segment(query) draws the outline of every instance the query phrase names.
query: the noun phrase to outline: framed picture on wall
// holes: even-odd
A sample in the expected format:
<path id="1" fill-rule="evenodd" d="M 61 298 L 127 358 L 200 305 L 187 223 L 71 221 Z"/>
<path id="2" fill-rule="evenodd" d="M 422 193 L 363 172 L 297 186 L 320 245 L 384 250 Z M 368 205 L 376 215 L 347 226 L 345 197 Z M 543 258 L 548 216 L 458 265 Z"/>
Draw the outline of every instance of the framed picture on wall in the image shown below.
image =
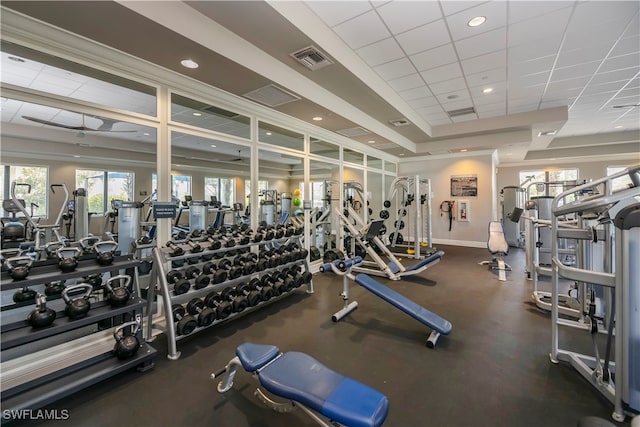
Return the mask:
<path id="1" fill-rule="evenodd" d="M 477 197 L 478 186 L 477 175 L 461 175 L 459 176 L 451 176 L 451 197 Z"/>

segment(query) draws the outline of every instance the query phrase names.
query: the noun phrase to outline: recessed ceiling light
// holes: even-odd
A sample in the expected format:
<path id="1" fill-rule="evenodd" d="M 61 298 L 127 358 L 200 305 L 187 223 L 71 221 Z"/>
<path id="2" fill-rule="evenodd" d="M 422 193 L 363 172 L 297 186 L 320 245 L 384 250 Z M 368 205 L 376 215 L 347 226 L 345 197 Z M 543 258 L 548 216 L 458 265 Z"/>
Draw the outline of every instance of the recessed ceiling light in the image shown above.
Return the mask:
<path id="1" fill-rule="evenodd" d="M 15 62 L 24 63 L 27 62 L 23 59 L 15 56 L 8 56 L 8 59 L 13 61 Z"/>
<path id="2" fill-rule="evenodd" d="M 375 143 L 375 140 L 371 140 L 367 141 L 369 144 L 371 144 Z"/>
<path id="3" fill-rule="evenodd" d="M 486 17 L 482 16 L 478 16 L 473 18 L 468 21 L 467 25 L 471 27 L 476 27 L 481 25 L 485 23 L 486 19 Z"/>
<path id="4" fill-rule="evenodd" d="M 149 132 L 145 132 L 144 131 L 143 136 L 150 136 L 150 133 Z"/>
<path id="5" fill-rule="evenodd" d="M 196 62 L 190 59 L 185 59 L 180 62 L 182 66 L 192 69 L 198 68 L 199 64 Z"/>
<path id="6" fill-rule="evenodd" d="M 73 155 L 74 158 L 79 158 L 82 156 L 78 155 Z"/>
<path id="7" fill-rule="evenodd" d="M 510 156 L 514 153 L 508 152 L 510 153 L 506 153 L 507 156 Z"/>
<path id="8" fill-rule="evenodd" d="M 317 116 L 316 116 L 312 118 L 312 120 L 317 121 L 322 121 L 323 119 L 323 117 Z"/>
<path id="9" fill-rule="evenodd" d="M 620 129 L 624 127 L 623 125 L 618 125 L 613 128 L 617 129 Z"/>
<path id="10" fill-rule="evenodd" d="M 552 158 L 549 160 L 553 161 L 558 160 L 556 158 Z"/>
<path id="11" fill-rule="evenodd" d="M 401 156 L 402 156 L 406 155 L 403 153 L 398 154 Z"/>
<path id="12" fill-rule="evenodd" d="M 193 114 L 192 112 L 193 116 L 199 117 L 202 116 L 202 113 L 198 112 L 193 112 Z"/>
<path id="13" fill-rule="evenodd" d="M 272 134 L 272 132 L 266 132 L 267 137 L 268 136 L 271 136 Z"/>
<path id="14" fill-rule="evenodd" d="M 467 149 L 460 149 L 460 152 L 466 152 L 469 150 Z"/>
<path id="15" fill-rule="evenodd" d="M 212 148 L 216 148 L 216 145 L 212 144 L 209 146 Z"/>
<path id="16" fill-rule="evenodd" d="M 552 136 L 556 135 L 557 131 L 558 130 L 554 130 L 550 131 L 542 131 L 538 133 L 538 135 L 539 137 L 544 136 Z"/>
<path id="17" fill-rule="evenodd" d="M 454 95 L 456 94 L 447 96 L 447 99 L 451 99 L 450 100 L 459 98 L 459 95 Z"/>
<path id="18" fill-rule="evenodd" d="M 494 89 L 490 87 L 483 89 L 482 93 L 487 94 L 493 92 Z"/>

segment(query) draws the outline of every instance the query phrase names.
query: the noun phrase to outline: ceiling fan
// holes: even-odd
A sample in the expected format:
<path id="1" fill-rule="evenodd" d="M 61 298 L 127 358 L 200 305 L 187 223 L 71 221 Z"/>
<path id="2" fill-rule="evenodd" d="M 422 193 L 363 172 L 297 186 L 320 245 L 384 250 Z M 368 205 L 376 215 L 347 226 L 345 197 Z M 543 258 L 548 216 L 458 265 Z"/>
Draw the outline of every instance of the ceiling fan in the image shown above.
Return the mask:
<path id="1" fill-rule="evenodd" d="M 27 120 L 46 125 L 56 127 L 72 130 L 83 132 L 124 132 L 122 133 L 131 132 L 137 132 L 134 130 L 112 130 L 113 125 L 119 121 L 115 120 L 99 117 L 101 118 L 95 117 L 102 121 L 102 124 L 97 128 L 90 128 L 85 125 L 85 114 L 82 114 L 82 125 L 75 126 L 51 121 L 30 116 L 23 115 L 22 118 Z"/>
<path id="2" fill-rule="evenodd" d="M 241 162 L 245 160 L 240 154 L 241 154 L 241 150 L 238 150 L 238 157 L 230 160 L 230 161 L 237 162 Z"/>
<path id="3" fill-rule="evenodd" d="M 640 104 L 629 104 L 625 105 L 614 105 L 613 108 L 631 108 L 640 107 Z"/>

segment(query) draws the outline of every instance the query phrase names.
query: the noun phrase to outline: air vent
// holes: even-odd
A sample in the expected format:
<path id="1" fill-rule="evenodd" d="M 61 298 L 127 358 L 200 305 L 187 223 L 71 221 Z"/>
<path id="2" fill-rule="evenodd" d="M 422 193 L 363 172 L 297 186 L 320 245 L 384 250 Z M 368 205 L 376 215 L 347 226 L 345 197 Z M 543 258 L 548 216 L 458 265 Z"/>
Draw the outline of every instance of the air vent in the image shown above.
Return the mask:
<path id="1" fill-rule="evenodd" d="M 232 112 L 213 106 L 207 106 L 201 109 L 204 111 L 215 115 L 220 117 L 224 117 L 228 118 L 233 119 L 240 117 L 240 115 L 234 112 Z"/>
<path id="2" fill-rule="evenodd" d="M 447 111 L 447 114 L 451 117 L 456 117 L 465 115 L 469 114 L 473 114 L 476 112 L 475 111 L 474 107 L 466 107 L 468 108 L 464 108 L 455 110 Z"/>
<path id="3" fill-rule="evenodd" d="M 302 99 L 296 95 L 285 90 L 277 86 L 271 84 L 247 93 L 242 96 L 268 106 L 270 107 L 274 107 L 286 104 L 295 101 Z"/>
<path id="4" fill-rule="evenodd" d="M 555 136 L 557 132 L 557 130 L 551 130 L 549 131 L 542 131 L 538 133 L 538 135 L 539 137 L 544 136 Z"/>
<path id="5" fill-rule="evenodd" d="M 405 118 L 401 118 L 403 119 L 391 120 L 390 122 L 393 126 L 398 127 L 409 125 L 412 123 L 407 119 Z"/>
<path id="6" fill-rule="evenodd" d="M 352 127 L 354 128 L 349 128 L 335 131 L 344 136 L 349 137 L 353 137 L 365 135 L 370 133 L 371 132 L 366 129 L 361 127 Z"/>
<path id="7" fill-rule="evenodd" d="M 322 52 L 314 46 L 309 46 L 298 51 L 291 53 L 290 55 L 299 62 L 306 67 L 314 71 L 320 69 L 329 65 L 333 64 L 326 54 Z"/>

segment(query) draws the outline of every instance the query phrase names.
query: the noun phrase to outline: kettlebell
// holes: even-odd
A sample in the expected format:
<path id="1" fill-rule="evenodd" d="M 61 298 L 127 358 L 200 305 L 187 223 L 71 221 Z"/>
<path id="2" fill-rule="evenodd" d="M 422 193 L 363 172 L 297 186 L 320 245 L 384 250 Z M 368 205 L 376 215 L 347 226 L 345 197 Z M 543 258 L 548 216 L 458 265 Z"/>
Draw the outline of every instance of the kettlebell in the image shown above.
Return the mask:
<path id="1" fill-rule="evenodd" d="M 94 248 L 94 245 L 99 242 L 100 242 L 100 238 L 96 236 L 88 236 L 83 238 L 82 238 L 78 241 L 80 245 L 85 253 L 89 253 L 93 252 Z"/>
<path id="2" fill-rule="evenodd" d="M 57 281 L 49 283 L 45 285 L 45 295 L 48 296 L 57 296 L 61 294 L 65 287 L 65 282 L 64 280 L 62 281 Z"/>
<path id="3" fill-rule="evenodd" d="M 127 275 L 119 275 L 109 278 L 105 283 L 105 288 L 109 294 L 108 299 L 112 307 L 113 306 L 118 306 L 125 305 L 128 301 L 130 297 L 130 293 L 128 287 L 131 282 L 131 277 Z"/>
<path id="4" fill-rule="evenodd" d="M 134 335 L 138 332 L 140 325 L 138 321 L 131 321 L 117 326 L 114 330 L 113 336 L 116 341 L 113 351 L 120 360 L 124 360 L 133 357 L 139 349 L 140 345 L 139 339 Z M 128 334 L 124 334 L 124 329 L 134 325 L 134 329 Z"/>
<path id="5" fill-rule="evenodd" d="M 53 242 L 51 242 L 45 245 L 45 251 L 47 255 L 47 258 L 56 257 L 57 257 L 57 250 L 64 247 L 64 243 L 57 241 Z"/>
<path id="6" fill-rule="evenodd" d="M 85 283 L 81 283 L 67 287 L 62 291 L 62 298 L 66 304 L 65 311 L 70 320 L 74 320 L 82 318 L 86 316 L 91 306 L 89 298 L 93 290 L 92 285 Z M 71 297 L 68 294 L 81 289 L 85 289 L 85 293 L 82 295 Z"/>
<path id="7" fill-rule="evenodd" d="M 37 292 L 27 287 L 23 287 L 23 288 L 15 292 L 13 296 L 13 301 L 16 303 L 20 303 L 27 302 L 35 300 Z"/>
<path id="8" fill-rule="evenodd" d="M 103 266 L 107 266 L 112 264 L 114 259 L 114 253 L 118 248 L 118 243 L 112 240 L 110 241 L 102 241 L 94 244 L 93 248 L 96 254 L 96 259 L 98 263 Z"/>
<path id="9" fill-rule="evenodd" d="M 61 270 L 66 273 L 74 271 L 78 265 L 78 261 L 77 257 L 80 255 L 81 251 L 79 248 L 73 247 L 61 247 L 56 252 L 59 260 L 58 265 Z"/>
<path id="10" fill-rule="evenodd" d="M 29 324 L 34 328 L 39 328 L 48 326 L 52 324 L 56 318 L 56 311 L 46 306 L 46 296 L 42 294 L 38 293 L 36 297 L 36 308 L 29 314 L 28 320 Z"/>
<path id="11" fill-rule="evenodd" d="M 13 280 L 24 280 L 28 276 L 30 268 L 33 263 L 33 258 L 26 256 L 18 256 L 5 259 L 5 264 Z"/>

